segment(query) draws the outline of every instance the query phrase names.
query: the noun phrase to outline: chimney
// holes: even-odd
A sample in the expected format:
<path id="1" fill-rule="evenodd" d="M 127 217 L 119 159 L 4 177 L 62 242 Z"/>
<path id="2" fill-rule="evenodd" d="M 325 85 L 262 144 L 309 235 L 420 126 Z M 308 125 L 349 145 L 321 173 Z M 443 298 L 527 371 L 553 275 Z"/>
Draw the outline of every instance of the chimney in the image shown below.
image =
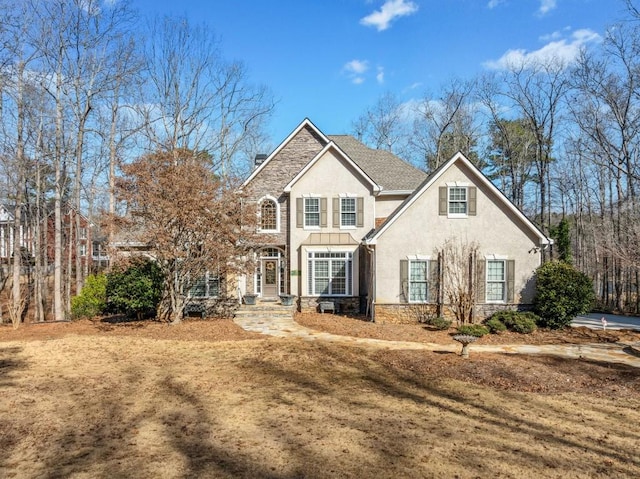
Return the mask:
<path id="1" fill-rule="evenodd" d="M 265 161 L 268 156 L 267 154 L 256 154 L 254 162 L 254 166 L 257 168 L 258 167 Z"/>

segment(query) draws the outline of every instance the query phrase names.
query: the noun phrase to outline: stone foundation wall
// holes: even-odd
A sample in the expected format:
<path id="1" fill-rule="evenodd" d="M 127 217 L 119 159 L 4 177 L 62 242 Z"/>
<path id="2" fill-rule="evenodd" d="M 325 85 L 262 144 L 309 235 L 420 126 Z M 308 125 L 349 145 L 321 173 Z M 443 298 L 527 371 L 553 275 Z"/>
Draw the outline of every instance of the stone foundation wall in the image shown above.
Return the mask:
<path id="1" fill-rule="evenodd" d="M 382 324 L 413 324 L 424 321 L 427 317 L 434 317 L 438 316 L 438 304 L 411 304 L 403 303 L 401 304 L 375 304 L 375 322 Z M 498 311 L 506 310 L 521 311 L 528 311 L 532 309 L 533 305 L 518 304 L 477 304 L 474 309 L 474 323 L 480 323 L 493 314 Z M 441 309 L 440 316 L 455 322 L 455 315 L 448 305 L 443 305 Z"/>
<path id="2" fill-rule="evenodd" d="M 330 301 L 334 303 L 336 308 L 336 313 L 345 314 L 349 313 L 353 314 L 357 314 L 361 312 L 361 297 L 300 297 L 298 301 L 298 310 L 301 312 L 319 312 L 318 304 L 322 301 Z"/>
<path id="3" fill-rule="evenodd" d="M 424 320 L 425 316 L 437 317 L 437 304 L 404 304 L 375 304 L 375 322 L 382 324 L 415 324 Z"/>
<path id="4" fill-rule="evenodd" d="M 236 310 L 240 307 L 237 298 L 231 297 L 226 298 L 189 298 L 187 302 L 190 304 L 199 304 L 204 305 L 206 318 L 232 318 Z M 195 313 L 190 316 L 199 316 Z"/>

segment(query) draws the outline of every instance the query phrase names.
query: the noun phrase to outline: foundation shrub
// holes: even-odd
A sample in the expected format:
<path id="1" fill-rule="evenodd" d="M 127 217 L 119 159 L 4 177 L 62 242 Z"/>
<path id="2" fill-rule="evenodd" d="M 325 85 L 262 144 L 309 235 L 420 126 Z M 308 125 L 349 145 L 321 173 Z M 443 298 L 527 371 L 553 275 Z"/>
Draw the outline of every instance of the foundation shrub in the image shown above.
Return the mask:
<path id="1" fill-rule="evenodd" d="M 469 335 L 479 337 L 489 334 L 489 330 L 486 326 L 479 324 L 466 324 L 458 327 L 457 329 L 459 334 Z"/>
<path id="2" fill-rule="evenodd" d="M 507 328 L 503 322 L 500 319 L 492 317 L 485 321 L 485 325 L 493 335 L 507 330 Z"/>

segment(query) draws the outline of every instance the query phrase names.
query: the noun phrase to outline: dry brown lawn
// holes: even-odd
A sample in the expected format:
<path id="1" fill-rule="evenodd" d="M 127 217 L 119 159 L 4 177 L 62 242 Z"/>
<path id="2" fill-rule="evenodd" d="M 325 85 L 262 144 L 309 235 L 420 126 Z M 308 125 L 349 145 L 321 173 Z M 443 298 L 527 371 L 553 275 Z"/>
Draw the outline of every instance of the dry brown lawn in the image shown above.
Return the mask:
<path id="1" fill-rule="evenodd" d="M 268 478 L 529 477 L 640 477 L 640 371 L 626 366 L 573 361 L 555 358 L 474 354 L 466 361 L 456 355 L 411 351 L 392 351 L 268 338 L 243 332 L 229 321 L 190 321 L 174 327 L 156 323 L 105 324 L 88 322 L 26 326 L 14 331 L 8 326 L 0 327 L 0 477 L 147 478 L 235 477 Z"/>

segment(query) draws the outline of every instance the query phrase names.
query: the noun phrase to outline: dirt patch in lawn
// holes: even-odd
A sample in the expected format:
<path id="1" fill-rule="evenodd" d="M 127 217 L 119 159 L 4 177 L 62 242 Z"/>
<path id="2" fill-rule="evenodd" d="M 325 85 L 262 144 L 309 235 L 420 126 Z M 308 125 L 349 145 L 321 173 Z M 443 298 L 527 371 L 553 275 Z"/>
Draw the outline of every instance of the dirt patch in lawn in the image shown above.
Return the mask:
<path id="1" fill-rule="evenodd" d="M 268 478 L 455 477 L 639 477 L 640 407 L 639 370 L 628 367 L 561 359 L 483 354 L 464 360 L 454 354 L 378 350 L 297 340 L 269 339 L 233 342 L 154 339 L 99 332 L 0 343 L 0 477 L 9 477 Z M 171 328 L 175 335 L 193 327 L 189 322 Z M 221 323 L 207 321 L 194 323 L 213 328 Z"/>
<path id="2" fill-rule="evenodd" d="M 452 343 L 451 335 L 455 333 L 455 327 L 445 331 L 439 331 L 422 324 L 380 324 L 367 321 L 365 317 L 312 313 L 298 313 L 295 317 L 296 322 L 312 329 L 340 335 L 350 335 L 355 337 L 443 344 Z M 549 330 L 539 329 L 530 334 L 523 334 L 508 332 L 486 335 L 473 344 L 572 344 L 630 342 L 640 342 L 640 332 L 634 331 L 595 330 L 584 327 L 569 327 L 562 330 Z"/>

